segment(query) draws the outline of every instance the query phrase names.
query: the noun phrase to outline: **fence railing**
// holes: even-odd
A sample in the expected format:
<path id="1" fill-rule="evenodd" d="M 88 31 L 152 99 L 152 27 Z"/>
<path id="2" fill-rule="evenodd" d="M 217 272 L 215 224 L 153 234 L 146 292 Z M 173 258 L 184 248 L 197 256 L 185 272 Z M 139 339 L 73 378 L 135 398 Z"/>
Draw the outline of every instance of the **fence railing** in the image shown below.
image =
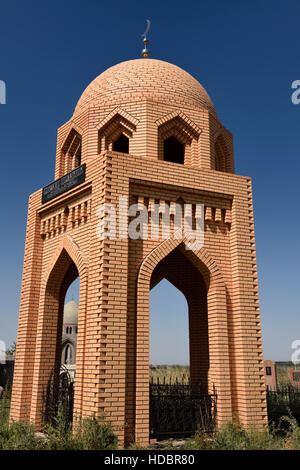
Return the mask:
<path id="1" fill-rule="evenodd" d="M 67 427 L 72 423 L 73 417 L 74 391 L 74 386 L 69 373 L 65 366 L 61 366 L 57 374 L 52 369 L 47 385 L 46 390 L 43 391 L 43 411 L 42 411 L 44 423 L 48 423 L 55 424 L 59 412 L 61 418 Z"/>
<path id="2" fill-rule="evenodd" d="M 187 437 L 192 435 L 200 428 L 207 432 L 211 432 L 215 429 L 217 410 L 217 396 L 215 391 L 210 395 L 205 388 L 200 386 L 192 387 L 190 382 L 176 380 L 175 383 L 157 379 L 156 381 L 150 380 L 150 436 L 159 439 L 173 437 Z"/>
<path id="3" fill-rule="evenodd" d="M 273 389 L 267 388 L 266 392 L 267 398 L 267 405 L 269 422 L 273 422 L 278 423 L 281 417 L 290 415 L 294 417 L 300 425 L 300 388 L 290 384 L 279 385 L 275 390 Z"/>
<path id="4" fill-rule="evenodd" d="M 2 426 L 4 423 L 8 423 L 10 410 L 11 393 L 10 390 L 6 389 L 3 393 L 0 400 L 0 422 Z"/>

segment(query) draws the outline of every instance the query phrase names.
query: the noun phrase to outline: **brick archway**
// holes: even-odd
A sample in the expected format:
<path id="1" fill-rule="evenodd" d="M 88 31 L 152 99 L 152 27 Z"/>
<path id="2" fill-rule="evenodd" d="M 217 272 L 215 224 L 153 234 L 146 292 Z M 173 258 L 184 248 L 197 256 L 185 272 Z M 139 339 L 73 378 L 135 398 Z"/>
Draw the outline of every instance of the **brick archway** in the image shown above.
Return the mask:
<path id="1" fill-rule="evenodd" d="M 74 262 L 78 270 L 79 275 L 82 279 L 86 276 L 87 266 L 87 260 L 84 254 L 74 240 L 69 235 L 65 234 L 62 239 L 60 243 L 54 253 L 45 271 L 41 284 L 42 288 L 45 287 L 51 273 L 61 254 L 64 249 Z"/>
<path id="2" fill-rule="evenodd" d="M 87 268 L 86 261 L 78 246 L 70 236 L 65 235 L 62 240 L 49 263 L 42 280 L 36 341 L 34 370 L 30 418 L 35 424 L 37 429 L 40 425 L 43 394 L 52 369 L 58 374 L 61 360 L 61 341 L 64 301 L 66 292 L 73 281 L 78 277 L 80 278 L 80 289 L 78 319 L 78 346 L 77 350 L 79 359 L 76 363 L 76 387 L 74 403 L 74 413 L 80 416 L 82 407 L 82 396 L 84 355 L 83 344 L 84 346 L 86 314 Z"/>
<path id="3" fill-rule="evenodd" d="M 165 258 L 176 249 L 180 250 L 182 254 L 201 274 L 206 287 L 207 295 L 207 308 L 209 356 L 208 387 L 210 391 L 214 384 L 218 397 L 218 423 L 232 419 L 231 391 L 230 378 L 226 293 L 225 285 L 222 274 L 216 263 L 210 256 L 205 248 L 195 251 L 185 249 L 184 239 L 177 239 L 172 236 L 164 241 L 149 253 L 140 266 L 137 282 L 136 327 L 136 388 L 135 405 L 136 409 L 135 428 L 135 438 L 138 443 L 148 443 L 149 435 L 149 305 L 149 298 L 151 286 L 151 279 L 154 271 Z"/>

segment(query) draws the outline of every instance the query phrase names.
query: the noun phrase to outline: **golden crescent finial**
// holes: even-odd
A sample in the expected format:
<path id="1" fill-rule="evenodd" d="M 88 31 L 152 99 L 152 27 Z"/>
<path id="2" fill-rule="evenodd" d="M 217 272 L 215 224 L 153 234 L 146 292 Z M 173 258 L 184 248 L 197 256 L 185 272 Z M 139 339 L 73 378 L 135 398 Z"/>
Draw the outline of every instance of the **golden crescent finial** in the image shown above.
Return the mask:
<path id="1" fill-rule="evenodd" d="M 143 58 L 148 58 L 150 54 L 149 50 L 147 48 L 148 42 L 149 42 L 147 38 L 147 34 L 149 30 L 151 25 L 151 22 L 148 18 L 147 22 L 147 26 L 145 31 L 142 35 L 143 38 L 144 48 L 142 51 L 142 54 L 141 54 Z"/>

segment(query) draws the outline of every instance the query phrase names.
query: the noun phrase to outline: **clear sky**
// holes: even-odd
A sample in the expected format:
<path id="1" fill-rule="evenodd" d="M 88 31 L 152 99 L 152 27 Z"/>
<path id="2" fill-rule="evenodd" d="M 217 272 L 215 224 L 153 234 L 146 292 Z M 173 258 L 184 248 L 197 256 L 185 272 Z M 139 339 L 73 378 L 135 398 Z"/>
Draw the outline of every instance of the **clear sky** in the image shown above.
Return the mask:
<path id="1" fill-rule="evenodd" d="M 0 105 L 1 201 L 0 338 L 9 343 L 15 340 L 22 269 L 28 195 L 53 180 L 57 128 L 69 119 L 82 92 L 92 79 L 109 67 L 119 62 L 139 57 L 142 48 L 141 37 L 148 17 L 153 21 L 149 35 L 151 57 L 169 61 L 190 72 L 206 88 L 214 103 L 220 120 L 234 134 L 236 172 L 253 178 L 258 266 L 265 357 L 277 360 L 290 360 L 292 340 L 300 339 L 299 238 L 300 223 L 299 208 L 299 141 L 300 107 L 291 103 L 291 83 L 300 78 L 299 41 L 300 2 L 296 1 L 192 1 L 167 0 L 102 2 L 91 0 L 11 1 L 1 3 L 0 54 L 0 78 L 7 84 L 7 105 Z M 182 326 L 183 317 L 187 321 L 186 308 L 180 293 L 175 295 L 172 288 L 165 282 L 157 286 L 151 297 L 153 339 L 157 354 L 161 351 L 158 361 L 166 362 L 173 351 L 175 362 L 186 362 L 185 331 Z M 172 329 L 164 348 L 168 353 L 162 351 L 159 329 L 167 331 L 171 322 Z M 182 353 L 174 340 L 175 324 L 182 332 Z"/>

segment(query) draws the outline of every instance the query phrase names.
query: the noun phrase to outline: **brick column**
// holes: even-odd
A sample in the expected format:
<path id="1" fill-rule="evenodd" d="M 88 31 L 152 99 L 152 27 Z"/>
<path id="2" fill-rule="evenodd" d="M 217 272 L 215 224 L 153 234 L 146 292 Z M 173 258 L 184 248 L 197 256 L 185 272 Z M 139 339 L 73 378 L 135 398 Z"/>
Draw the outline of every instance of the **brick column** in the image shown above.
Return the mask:
<path id="1" fill-rule="evenodd" d="M 14 376 L 10 416 L 11 421 L 16 421 L 29 419 L 30 413 L 33 373 L 35 356 L 35 349 L 37 326 L 42 262 L 43 246 L 42 238 L 40 234 L 40 221 L 37 210 L 41 202 L 41 190 L 29 197 L 28 218 L 26 236 L 22 285 L 18 331 L 17 347 L 14 372 Z"/>
<path id="2" fill-rule="evenodd" d="M 234 199 L 232 209 L 232 227 L 230 236 L 231 244 L 232 294 L 232 329 L 234 337 L 234 353 L 235 363 L 233 371 L 233 388 L 232 392 L 234 407 L 234 412 L 238 414 L 240 421 L 246 425 L 251 423 L 260 424 L 267 424 L 267 418 L 261 333 L 258 290 L 256 260 L 255 237 L 254 230 L 252 200 L 251 179 L 247 178 L 241 191 Z"/>

